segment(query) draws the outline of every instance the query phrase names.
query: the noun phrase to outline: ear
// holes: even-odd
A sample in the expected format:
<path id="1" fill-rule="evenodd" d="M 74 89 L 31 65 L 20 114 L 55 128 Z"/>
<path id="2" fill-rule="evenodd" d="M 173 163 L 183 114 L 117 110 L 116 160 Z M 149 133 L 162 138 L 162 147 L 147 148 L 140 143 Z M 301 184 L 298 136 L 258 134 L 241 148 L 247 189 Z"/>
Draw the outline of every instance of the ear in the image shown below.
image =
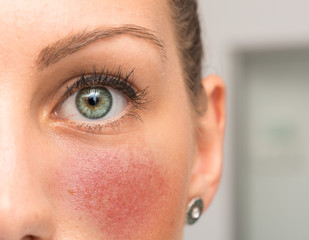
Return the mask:
<path id="1" fill-rule="evenodd" d="M 196 154 L 192 168 L 191 180 L 189 190 L 188 202 L 197 197 L 203 198 L 204 204 L 204 210 L 206 210 L 210 204 L 218 188 L 222 170 L 223 147 L 225 124 L 225 86 L 221 78 L 215 75 L 212 75 L 205 78 L 202 82 L 203 88 L 207 96 L 207 110 L 199 116 L 197 117 L 198 125 L 198 132 L 196 138 Z"/>

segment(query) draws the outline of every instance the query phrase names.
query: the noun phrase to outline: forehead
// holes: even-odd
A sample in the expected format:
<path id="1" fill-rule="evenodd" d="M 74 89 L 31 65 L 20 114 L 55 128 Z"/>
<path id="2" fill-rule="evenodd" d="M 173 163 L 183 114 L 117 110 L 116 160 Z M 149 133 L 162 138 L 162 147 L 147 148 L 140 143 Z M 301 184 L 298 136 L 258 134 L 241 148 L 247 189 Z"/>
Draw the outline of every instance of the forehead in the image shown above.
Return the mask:
<path id="1" fill-rule="evenodd" d="M 71 25 L 98 24 L 98 22 L 102 24 L 119 24 L 130 21 L 133 23 L 137 21 L 142 22 L 147 26 L 160 27 L 161 29 L 160 23 L 165 22 L 162 18 L 166 14 L 168 14 L 168 5 L 166 1 L 144 0 L 75 0 L 54 0 L 50 1 L 30 0 L 26 1 L 20 0 L 1 0 L 1 23 L 8 25 L 14 24 L 20 27 L 29 26 L 34 26 L 39 24 L 53 26 L 55 27 L 61 23 L 64 25 Z"/>
<path id="2" fill-rule="evenodd" d="M 6 63 L 14 61 L 14 56 L 10 57 L 13 54 L 19 53 L 25 56 L 31 56 L 45 46 L 50 43 L 70 33 L 93 28 L 115 26 L 125 24 L 133 24 L 150 29 L 155 32 L 167 45 L 170 39 L 171 29 L 168 23 L 170 15 L 167 1 L 149 0 L 56 0 L 50 1 L 32 0 L 2 0 L 0 11 L 0 62 L 3 67 Z"/>

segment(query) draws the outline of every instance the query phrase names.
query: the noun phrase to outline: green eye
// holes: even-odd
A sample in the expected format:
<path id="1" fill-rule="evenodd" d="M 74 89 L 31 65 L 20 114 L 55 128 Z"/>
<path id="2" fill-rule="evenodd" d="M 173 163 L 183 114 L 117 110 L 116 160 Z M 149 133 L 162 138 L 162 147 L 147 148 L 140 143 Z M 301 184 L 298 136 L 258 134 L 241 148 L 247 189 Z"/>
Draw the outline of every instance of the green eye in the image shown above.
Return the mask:
<path id="1" fill-rule="evenodd" d="M 94 87 L 92 88 L 86 88 L 78 92 L 76 96 L 75 102 L 78 110 L 82 115 L 89 119 L 99 119 L 103 117 L 108 114 L 108 113 L 111 109 L 113 103 L 113 99 L 111 94 L 109 90 L 107 88 L 103 87 Z"/>

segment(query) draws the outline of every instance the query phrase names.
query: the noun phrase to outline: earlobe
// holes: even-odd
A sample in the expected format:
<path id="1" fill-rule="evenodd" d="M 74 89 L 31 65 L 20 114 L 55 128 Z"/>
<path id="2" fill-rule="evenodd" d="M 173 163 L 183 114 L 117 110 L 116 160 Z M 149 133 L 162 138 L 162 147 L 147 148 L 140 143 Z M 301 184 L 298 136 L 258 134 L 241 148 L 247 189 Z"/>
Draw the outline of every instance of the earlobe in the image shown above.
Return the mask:
<path id="1" fill-rule="evenodd" d="M 225 121 L 225 86 L 221 78 L 215 75 L 212 75 L 205 78 L 202 83 L 205 92 L 207 96 L 207 111 L 201 114 L 197 119 L 199 128 L 196 140 L 196 154 L 192 170 L 188 201 L 200 196 L 204 203 L 204 211 L 208 208 L 218 188 L 222 170 L 223 148 Z"/>

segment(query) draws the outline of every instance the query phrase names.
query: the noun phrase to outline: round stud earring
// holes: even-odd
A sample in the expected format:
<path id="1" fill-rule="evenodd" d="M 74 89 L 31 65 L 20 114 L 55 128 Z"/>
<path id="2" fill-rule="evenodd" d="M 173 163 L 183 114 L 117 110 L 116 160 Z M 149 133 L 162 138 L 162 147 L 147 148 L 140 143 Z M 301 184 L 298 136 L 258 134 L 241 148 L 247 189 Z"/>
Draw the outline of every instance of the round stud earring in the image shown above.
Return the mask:
<path id="1" fill-rule="evenodd" d="M 203 200 L 200 198 L 195 198 L 188 204 L 187 219 L 187 224 L 191 225 L 195 223 L 201 216 L 203 211 Z"/>

